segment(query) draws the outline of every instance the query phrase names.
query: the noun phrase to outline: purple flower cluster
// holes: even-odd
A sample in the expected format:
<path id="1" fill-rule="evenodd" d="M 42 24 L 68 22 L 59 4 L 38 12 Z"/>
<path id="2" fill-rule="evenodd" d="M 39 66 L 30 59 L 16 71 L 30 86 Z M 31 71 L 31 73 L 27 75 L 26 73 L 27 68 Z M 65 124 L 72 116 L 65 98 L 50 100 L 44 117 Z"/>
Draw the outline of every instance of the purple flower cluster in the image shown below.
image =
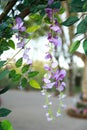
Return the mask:
<path id="1" fill-rule="evenodd" d="M 53 70 L 53 67 L 48 65 L 49 64 L 45 64 L 44 68 L 46 68 L 44 69 L 48 71 L 46 75 L 45 74 L 43 80 L 44 84 L 43 88 L 48 89 L 52 89 L 54 87 L 61 92 L 62 91 L 63 91 L 66 85 L 64 81 L 63 83 L 63 80 L 66 75 L 66 71 L 64 69 L 60 70 L 59 69 L 55 70 L 55 67 Z"/>
<path id="2" fill-rule="evenodd" d="M 23 22 L 21 18 L 19 17 L 18 16 L 15 20 L 15 24 L 12 29 L 16 31 L 17 32 L 16 37 L 18 39 L 17 48 L 24 48 L 25 44 L 24 36 L 21 34 L 26 31 L 26 27 L 25 27 Z"/>
<path id="3" fill-rule="evenodd" d="M 50 33 L 49 31 L 48 36 L 47 38 L 49 42 L 49 51 L 47 52 L 46 53 L 45 59 L 49 61 L 48 63 L 50 64 L 45 64 L 44 67 L 44 69 L 48 72 L 44 75 L 43 80 L 44 83 L 42 87 L 43 88 L 42 92 L 43 93 L 41 94 L 46 96 L 46 101 L 44 107 L 44 108 L 48 110 L 47 111 L 46 116 L 48 121 L 51 121 L 53 119 L 53 115 L 51 110 L 50 105 L 52 105 L 52 103 L 49 98 L 50 97 L 47 91 L 48 89 L 52 89 L 54 86 L 56 90 L 59 91 L 60 95 L 59 93 L 58 98 L 60 100 L 59 104 L 60 103 L 61 108 L 65 108 L 67 106 L 62 103 L 62 99 L 66 97 L 65 96 L 62 91 L 65 89 L 66 85 L 64 81 L 63 81 L 66 75 L 66 71 L 63 69 L 58 68 L 58 62 L 53 60 L 54 59 L 52 54 L 53 48 L 62 46 L 62 42 L 60 37 L 59 36 L 61 33 L 62 32 L 59 26 L 59 24 L 57 20 L 54 16 L 55 16 L 54 13 L 56 13 L 58 10 L 54 8 L 55 9 L 50 8 L 46 8 L 45 11 L 47 15 L 47 16 L 50 20 L 50 27 L 49 25 Z M 56 117 L 59 117 L 61 115 L 61 111 L 59 107 L 56 113 Z M 48 7 L 55 1 L 53 0 L 48 0 Z"/>
<path id="4" fill-rule="evenodd" d="M 32 61 L 29 57 L 30 48 L 27 48 L 25 47 L 26 43 L 25 42 L 28 35 L 25 31 L 26 31 L 26 27 L 25 27 L 23 22 L 21 18 L 19 17 L 18 16 L 15 20 L 15 24 L 12 29 L 16 31 L 17 32 L 16 35 L 17 40 L 18 38 L 17 48 L 21 48 L 24 49 L 23 58 L 25 61 L 26 59 L 26 63 L 30 65 L 32 64 Z M 24 33 L 24 34 L 23 35 L 23 33 Z"/>

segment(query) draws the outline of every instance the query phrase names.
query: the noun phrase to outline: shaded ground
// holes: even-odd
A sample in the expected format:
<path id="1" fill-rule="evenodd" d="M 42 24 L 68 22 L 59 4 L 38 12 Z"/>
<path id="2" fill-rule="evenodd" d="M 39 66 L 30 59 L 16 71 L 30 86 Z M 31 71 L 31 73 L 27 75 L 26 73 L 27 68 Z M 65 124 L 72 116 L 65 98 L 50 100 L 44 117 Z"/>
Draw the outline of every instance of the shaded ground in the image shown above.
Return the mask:
<path id="1" fill-rule="evenodd" d="M 11 90 L 11 91 L 8 92 L 1 96 L 2 100 L 2 107 L 6 107 L 12 110 L 12 112 L 8 117 L 8 118 L 13 124 L 14 130 L 87 130 L 87 120 L 82 119 L 78 119 L 72 118 L 66 115 L 65 111 L 64 110 L 62 116 L 58 118 L 52 122 L 47 122 L 45 115 L 45 111 L 42 106 L 43 106 L 44 102 L 44 98 L 45 97 L 41 96 L 40 92 L 27 92 Z M 54 108 L 52 109 L 56 110 L 57 108 L 58 102 L 57 97 L 52 97 L 53 103 L 54 104 Z M 63 100 L 66 104 L 71 105 L 73 104 L 73 99 L 68 97 L 67 98 Z"/>

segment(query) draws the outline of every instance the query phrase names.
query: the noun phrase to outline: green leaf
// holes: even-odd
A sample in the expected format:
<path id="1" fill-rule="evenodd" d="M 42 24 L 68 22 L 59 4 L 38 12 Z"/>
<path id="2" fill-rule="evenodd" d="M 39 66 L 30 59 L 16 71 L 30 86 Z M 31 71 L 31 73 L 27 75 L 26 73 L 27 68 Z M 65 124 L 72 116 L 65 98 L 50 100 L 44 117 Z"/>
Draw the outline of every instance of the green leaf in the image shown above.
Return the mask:
<path id="1" fill-rule="evenodd" d="M 0 123 L 0 130 L 4 130 L 3 129 L 1 125 L 1 121 Z"/>
<path id="2" fill-rule="evenodd" d="M 1 123 L 1 128 L 2 126 L 3 130 L 13 130 L 13 128 L 11 122 L 7 120 L 3 120 Z"/>
<path id="3" fill-rule="evenodd" d="M 4 71 L 0 72 L 0 80 L 2 80 L 9 72 L 9 70 L 2 70 Z"/>
<path id="4" fill-rule="evenodd" d="M 21 78 L 21 74 L 16 74 L 12 77 L 12 81 L 19 81 Z"/>
<path id="5" fill-rule="evenodd" d="M 0 61 L 0 68 L 3 67 L 3 66 L 6 61 Z"/>
<path id="6" fill-rule="evenodd" d="M 87 19 L 83 19 L 78 25 L 77 28 L 77 33 L 75 34 L 85 33 L 87 30 L 87 20 L 86 22 Z"/>
<path id="7" fill-rule="evenodd" d="M 15 64 L 17 68 L 21 67 L 23 60 L 22 58 L 21 58 L 17 60 L 16 64 Z"/>
<path id="8" fill-rule="evenodd" d="M 61 5 L 61 3 L 59 1 L 55 1 L 57 2 L 54 2 L 48 7 L 53 8 L 59 9 Z"/>
<path id="9" fill-rule="evenodd" d="M 41 89 L 41 88 L 38 82 L 37 81 L 32 79 L 32 80 L 29 81 L 30 86 L 36 89 Z"/>
<path id="10" fill-rule="evenodd" d="M 9 78 L 15 77 L 13 76 L 17 73 L 16 72 L 15 70 L 11 70 L 9 73 Z"/>
<path id="11" fill-rule="evenodd" d="M 25 65 L 23 66 L 21 71 L 23 72 L 21 73 L 26 73 L 29 69 L 29 65 Z"/>
<path id="12" fill-rule="evenodd" d="M 62 7 L 60 8 L 58 13 L 61 14 L 63 14 L 65 12 L 65 8 Z"/>
<path id="13" fill-rule="evenodd" d="M 10 89 L 10 86 L 8 86 L 6 87 L 1 90 L 0 91 L 0 95 L 5 93 L 6 92 Z"/>
<path id="14" fill-rule="evenodd" d="M 87 55 L 87 39 L 83 41 L 83 48 L 86 55 Z"/>
<path id="15" fill-rule="evenodd" d="M 21 80 L 21 84 L 23 88 L 27 87 L 27 80 L 28 79 L 24 78 Z"/>
<path id="16" fill-rule="evenodd" d="M 72 44 L 70 48 L 70 53 L 74 53 L 78 48 L 80 44 L 80 41 L 78 40 L 73 43 Z"/>
<path id="17" fill-rule="evenodd" d="M 34 25 L 30 27 L 27 29 L 28 34 L 29 33 L 32 33 L 39 29 L 41 27 L 38 25 Z"/>
<path id="18" fill-rule="evenodd" d="M 37 20 L 41 20 L 42 18 L 43 17 L 39 14 L 31 14 L 29 17 L 32 19 Z"/>
<path id="19" fill-rule="evenodd" d="M 0 117 L 4 117 L 9 115 L 11 111 L 12 110 L 10 110 L 6 108 L 0 108 Z"/>
<path id="20" fill-rule="evenodd" d="M 48 6 L 44 4 L 38 4 L 36 7 L 37 12 L 39 10 L 43 10 Z"/>
<path id="21" fill-rule="evenodd" d="M 77 16 L 70 16 L 67 20 L 62 23 L 62 25 L 66 26 L 70 26 L 77 22 L 79 19 Z"/>
<path id="22" fill-rule="evenodd" d="M 9 40 L 8 43 L 9 47 L 12 47 L 10 48 L 15 49 L 15 42 L 14 44 L 13 40 Z"/>
<path id="23" fill-rule="evenodd" d="M 28 73 L 28 78 L 31 78 L 36 76 L 39 72 L 37 71 L 33 71 Z"/>
<path id="24" fill-rule="evenodd" d="M 71 0 L 70 7 L 71 10 L 69 11 L 76 12 L 86 12 L 87 10 L 87 8 L 83 8 L 84 3 L 85 5 L 86 0 Z"/>

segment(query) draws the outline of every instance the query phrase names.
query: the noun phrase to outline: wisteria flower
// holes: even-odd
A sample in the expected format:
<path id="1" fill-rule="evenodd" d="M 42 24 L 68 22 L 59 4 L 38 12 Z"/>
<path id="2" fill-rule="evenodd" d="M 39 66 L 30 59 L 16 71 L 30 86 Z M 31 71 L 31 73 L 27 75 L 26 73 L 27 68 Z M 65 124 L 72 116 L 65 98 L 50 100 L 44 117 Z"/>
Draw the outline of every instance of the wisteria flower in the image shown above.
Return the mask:
<path id="1" fill-rule="evenodd" d="M 21 18 L 19 17 L 17 17 L 16 20 L 16 25 L 11 29 L 18 30 L 21 32 L 24 32 L 26 29 L 24 25 L 23 27 L 23 22 Z"/>
<path id="2" fill-rule="evenodd" d="M 67 96 L 64 94 L 60 94 L 58 97 L 59 100 L 63 99 Z"/>
<path id="3" fill-rule="evenodd" d="M 45 11 L 47 14 L 48 18 L 52 19 L 53 10 L 50 8 L 46 8 Z"/>
<path id="4" fill-rule="evenodd" d="M 53 120 L 53 118 L 51 117 L 47 117 L 47 120 L 48 122 Z"/>
<path id="5" fill-rule="evenodd" d="M 55 0 L 48 0 L 48 5 L 51 5 L 54 1 Z"/>
<path id="6" fill-rule="evenodd" d="M 64 109 L 68 106 L 65 104 L 61 104 L 60 107 Z"/>
<path id="7" fill-rule="evenodd" d="M 54 62 L 51 64 L 52 68 L 56 68 L 58 66 L 58 62 Z"/>
<path id="8" fill-rule="evenodd" d="M 54 79 L 57 80 L 61 80 L 59 81 L 63 80 L 66 75 L 66 71 L 64 70 L 57 70 L 54 74 Z"/>
<path id="9" fill-rule="evenodd" d="M 52 55 L 50 53 L 46 53 L 45 59 L 52 59 Z"/>
<path id="10" fill-rule="evenodd" d="M 61 86 L 58 86 L 58 90 L 61 91 L 63 91 L 66 85 L 65 82 L 63 82 L 59 85 Z"/>
<path id="11" fill-rule="evenodd" d="M 45 64 L 44 67 L 45 70 L 50 71 L 51 71 L 51 67 L 47 64 Z"/>
<path id="12" fill-rule="evenodd" d="M 51 81 L 49 79 L 45 78 L 43 78 L 43 81 L 46 83 L 50 83 Z"/>
<path id="13" fill-rule="evenodd" d="M 17 44 L 17 48 L 24 48 L 25 44 L 25 43 L 26 42 L 22 41 L 18 43 Z"/>
<path id="14" fill-rule="evenodd" d="M 50 29 L 56 32 L 61 33 L 61 30 L 59 26 L 57 25 L 52 25 L 51 24 Z"/>
<path id="15" fill-rule="evenodd" d="M 51 82 L 53 83 L 47 83 L 47 84 L 43 86 L 43 88 L 48 89 L 52 89 L 55 84 L 55 82 Z"/>
<path id="16" fill-rule="evenodd" d="M 52 37 L 48 37 L 49 42 L 54 44 L 54 46 L 61 46 L 62 44 L 62 43 L 61 39 L 56 36 Z"/>
<path id="17" fill-rule="evenodd" d="M 61 116 L 61 113 L 57 112 L 56 114 L 56 118 L 57 117 Z"/>
<path id="18" fill-rule="evenodd" d="M 32 65 L 32 60 L 28 58 L 27 60 L 27 64 L 30 65 Z"/>
<path id="19" fill-rule="evenodd" d="M 25 52 L 24 51 L 23 57 L 24 59 L 28 59 L 29 57 L 27 53 Z"/>

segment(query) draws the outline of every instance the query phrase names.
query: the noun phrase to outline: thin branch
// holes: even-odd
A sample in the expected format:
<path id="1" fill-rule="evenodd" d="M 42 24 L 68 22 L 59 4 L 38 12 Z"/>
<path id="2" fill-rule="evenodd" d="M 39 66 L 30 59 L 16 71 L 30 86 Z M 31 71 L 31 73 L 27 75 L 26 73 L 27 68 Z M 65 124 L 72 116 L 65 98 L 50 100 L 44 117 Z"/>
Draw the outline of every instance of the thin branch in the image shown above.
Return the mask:
<path id="1" fill-rule="evenodd" d="M 24 9 L 19 15 L 22 19 L 27 16 L 30 12 L 29 7 L 28 7 Z"/>
<path id="2" fill-rule="evenodd" d="M 82 59 L 83 61 L 84 63 L 86 59 L 87 61 L 87 56 L 84 54 L 77 51 L 73 53 L 75 54 L 73 55 L 75 55 Z"/>
<path id="3" fill-rule="evenodd" d="M 3 20 L 7 15 L 12 8 L 16 3 L 18 0 L 11 0 L 7 5 L 4 10 L 0 16 L 0 24 Z"/>

